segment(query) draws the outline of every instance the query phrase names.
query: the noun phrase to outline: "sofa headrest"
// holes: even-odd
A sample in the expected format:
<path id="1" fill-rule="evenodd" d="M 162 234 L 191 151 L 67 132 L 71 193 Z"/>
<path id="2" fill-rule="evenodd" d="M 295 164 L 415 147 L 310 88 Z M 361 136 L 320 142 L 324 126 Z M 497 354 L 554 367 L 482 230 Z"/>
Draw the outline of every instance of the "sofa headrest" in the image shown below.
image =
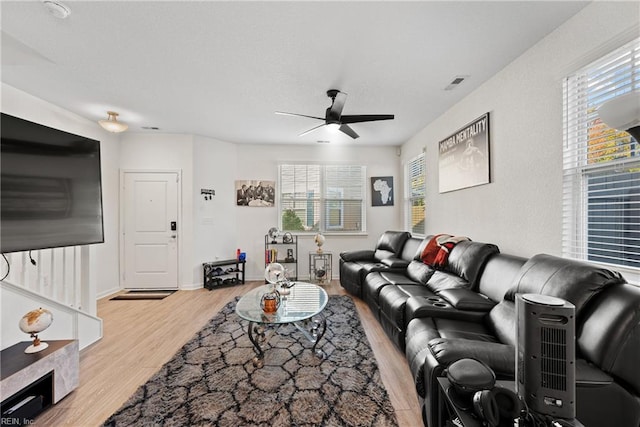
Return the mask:
<path id="1" fill-rule="evenodd" d="M 597 294 L 609 286 L 626 283 L 625 279 L 617 272 L 583 262 L 558 257 L 546 254 L 538 254 L 529 259 L 523 266 L 513 285 L 505 295 L 505 300 L 514 301 L 516 293 L 536 293 L 561 298 L 573 303 L 575 307 L 576 317 L 579 317 L 582 308 Z"/>
<path id="2" fill-rule="evenodd" d="M 479 278 L 477 290 L 488 297 L 495 302 L 501 302 L 505 294 L 511 287 L 521 270 L 522 266 L 526 263 L 527 259 L 522 257 L 502 253 L 491 256 L 487 261 Z"/>
<path id="3" fill-rule="evenodd" d="M 488 259 L 493 255 L 499 253 L 498 247 L 493 244 L 469 241 L 461 241 L 455 245 L 449 254 L 445 270 L 462 278 L 469 282 L 470 286 L 474 288 L 481 272 Z"/>
<path id="4" fill-rule="evenodd" d="M 388 251 L 393 253 L 399 255 L 405 243 L 411 236 L 409 232 L 403 231 L 385 231 L 381 236 L 378 241 L 376 246 L 376 250 Z"/>

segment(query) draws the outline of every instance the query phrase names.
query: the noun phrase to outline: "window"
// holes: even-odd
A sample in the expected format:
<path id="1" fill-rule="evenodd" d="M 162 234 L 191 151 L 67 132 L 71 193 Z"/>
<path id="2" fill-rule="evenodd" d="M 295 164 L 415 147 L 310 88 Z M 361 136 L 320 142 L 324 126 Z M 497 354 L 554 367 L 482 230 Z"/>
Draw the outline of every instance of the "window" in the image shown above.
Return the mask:
<path id="1" fill-rule="evenodd" d="M 425 182 L 425 157 L 424 153 L 408 161 L 405 167 L 405 181 L 406 185 L 405 196 L 406 227 L 413 235 L 425 235 L 425 195 L 426 191 Z"/>
<path id="2" fill-rule="evenodd" d="M 282 231 L 336 232 L 358 232 L 365 231 L 365 212 L 364 205 L 366 188 L 365 184 L 366 170 L 364 166 L 352 165 L 285 164 L 279 166 L 279 186 L 280 192 L 279 205 Z"/>
<path id="3" fill-rule="evenodd" d="M 568 257 L 610 264 L 627 271 L 637 278 L 640 273 L 640 150 L 637 141 L 626 132 L 609 128 L 598 116 L 596 109 L 609 100 L 636 90 L 640 90 L 640 39 L 636 39 L 566 78 L 564 85 L 563 227 L 563 254 Z"/>

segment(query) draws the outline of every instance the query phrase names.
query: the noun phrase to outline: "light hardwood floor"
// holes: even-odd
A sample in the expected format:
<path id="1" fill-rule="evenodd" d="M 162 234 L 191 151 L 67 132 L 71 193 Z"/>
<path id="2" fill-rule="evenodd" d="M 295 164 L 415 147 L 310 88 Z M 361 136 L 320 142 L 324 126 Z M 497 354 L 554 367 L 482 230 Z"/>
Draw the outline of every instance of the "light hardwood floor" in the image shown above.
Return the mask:
<path id="1" fill-rule="evenodd" d="M 129 301 L 125 300 L 112 301 L 107 298 L 98 301 L 98 316 L 104 320 L 103 339 L 89 348 L 82 351 L 80 358 L 80 386 L 62 401 L 38 417 L 33 425 L 42 426 L 68 426 L 87 427 L 100 425 L 128 399 L 140 385 L 146 381 L 225 305 L 234 298 L 263 283 L 249 281 L 247 284 L 213 290 L 179 291 L 162 300 Z M 365 303 L 358 298 L 354 298 L 364 328 L 378 362 L 382 378 L 396 412 L 400 426 L 414 427 L 422 425 L 419 405 L 408 366 L 403 354 L 391 343 Z M 324 287 L 329 294 L 346 294 L 336 280 Z"/>

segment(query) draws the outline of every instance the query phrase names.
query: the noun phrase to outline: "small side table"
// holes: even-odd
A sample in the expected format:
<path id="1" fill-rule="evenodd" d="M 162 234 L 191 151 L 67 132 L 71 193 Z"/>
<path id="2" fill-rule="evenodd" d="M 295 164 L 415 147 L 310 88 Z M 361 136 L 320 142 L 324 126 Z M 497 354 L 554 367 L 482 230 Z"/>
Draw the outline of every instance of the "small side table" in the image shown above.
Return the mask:
<path id="1" fill-rule="evenodd" d="M 446 377 L 441 377 L 437 379 L 439 384 L 438 397 L 439 406 L 437 417 L 439 426 L 476 427 L 481 427 L 485 425 L 481 420 L 470 411 L 461 410 L 452 403 L 447 390 L 452 387 L 449 381 Z M 515 390 L 515 381 L 498 380 L 495 385 L 502 387 Z M 563 419 L 565 425 L 573 427 L 583 427 L 585 426 L 576 419 L 569 420 Z M 513 420 L 501 420 L 499 426 L 510 426 L 514 425 Z"/>
<path id="2" fill-rule="evenodd" d="M 309 279 L 311 283 L 322 285 L 330 283 L 332 279 L 332 253 L 328 252 L 316 253 L 318 252 L 309 252 Z"/>

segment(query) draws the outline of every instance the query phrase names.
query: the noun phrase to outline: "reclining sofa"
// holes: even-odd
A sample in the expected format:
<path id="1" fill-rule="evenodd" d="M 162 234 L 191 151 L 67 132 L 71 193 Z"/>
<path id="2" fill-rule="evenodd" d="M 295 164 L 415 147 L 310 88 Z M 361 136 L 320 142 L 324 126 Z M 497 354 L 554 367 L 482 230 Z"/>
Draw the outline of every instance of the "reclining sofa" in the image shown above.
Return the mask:
<path id="1" fill-rule="evenodd" d="M 480 359 L 493 369 L 498 379 L 513 380 L 515 373 L 516 318 L 515 295 L 521 293 L 535 293 L 562 298 L 574 304 L 576 320 L 576 418 L 587 427 L 640 427 L 640 287 L 628 284 L 619 273 L 594 265 L 544 254 L 535 255 L 529 259 L 501 253 L 496 245 L 462 240 L 450 250 L 445 264 L 436 268 L 423 262 L 425 249 L 435 236 L 416 238 L 405 232 L 386 231 L 374 249 L 340 253 L 340 282 L 346 290 L 366 302 L 390 339 L 405 354 L 413 376 L 415 389 L 422 403 L 424 424 L 429 427 L 437 427 L 438 387 L 437 379 L 451 363 L 464 358 Z"/>

